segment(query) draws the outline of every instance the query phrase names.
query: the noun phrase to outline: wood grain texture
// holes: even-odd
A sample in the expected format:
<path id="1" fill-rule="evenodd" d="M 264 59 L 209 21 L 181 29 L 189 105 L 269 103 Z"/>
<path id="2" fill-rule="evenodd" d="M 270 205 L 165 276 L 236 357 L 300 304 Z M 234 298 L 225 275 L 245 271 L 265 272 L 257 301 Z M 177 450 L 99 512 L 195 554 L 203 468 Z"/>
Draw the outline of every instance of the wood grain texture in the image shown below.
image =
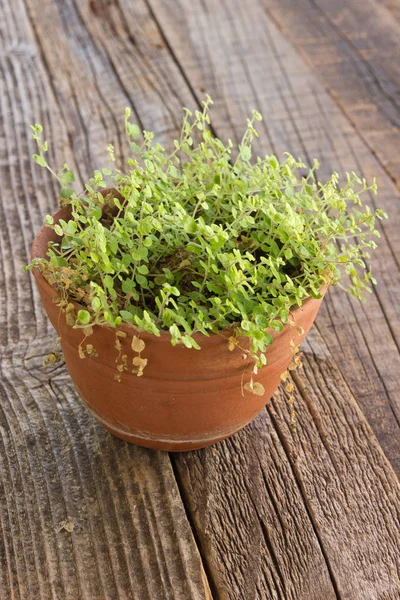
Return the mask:
<path id="1" fill-rule="evenodd" d="M 1 368 L 0 585 L 6 600 L 151 598 L 212 598 L 198 551 L 199 546 L 215 598 L 249 600 L 396 600 L 400 595 L 399 488 L 367 419 L 393 466 L 400 471 L 400 408 L 398 394 L 399 294 L 398 263 L 399 238 L 398 191 L 387 168 L 309 66 L 277 28 L 261 1 L 130 0 L 57 1 L 53 0 L 4 0 L 0 5 L 0 51 L 1 150 L 2 211 L 0 279 L 0 318 L 3 354 Z M 55 207 L 55 189 L 47 175 L 32 165 L 28 123 L 42 121 L 57 164 L 67 160 L 82 179 L 104 162 L 107 143 L 114 142 L 119 159 L 126 156 L 122 118 L 125 105 L 131 106 L 140 125 L 155 131 L 161 142 L 169 142 L 178 129 L 181 105 L 196 107 L 207 90 L 214 97 L 214 128 L 219 135 L 238 140 L 250 110 L 257 106 L 264 114 L 262 152 L 287 150 L 308 160 L 319 155 L 327 172 L 354 168 L 369 178 L 377 174 L 381 190 L 380 204 L 393 212 L 391 221 L 382 226 L 382 245 L 373 263 L 380 284 L 364 310 L 335 289 L 330 292 L 307 349 L 305 372 L 296 378 L 299 428 L 296 433 L 290 431 L 284 396 L 281 392 L 253 424 L 230 441 L 204 451 L 173 457 L 174 473 L 167 456 L 129 446 L 102 431 L 82 407 L 63 366 L 44 369 L 39 365 L 52 346 L 50 330 L 35 292 L 21 270 L 28 252 L 30 240 L 46 212 Z M 196 545 L 185 514 L 182 497 L 196 537 Z"/>
<path id="2" fill-rule="evenodd" d="M 36 168 L 31 158 L 35 148 L 30 136 L 29 123 L 41 122 L 52 139 L 50 154 L 51 160 L 61 164 L 66 160 L 76 167 L 69 148 L 67 130 L 63 122 L 30 27 L 24 6 L 21 2 L 1 2 L 0 9 L 0 127 L 2 142 L 0 152 L 0 176 L 1 186 L 0 223 L 1 278 L 0 295 L 1 306 L 0 315 L 0 346 L 12 346 L 22 341 L 32 340 L 39 335 L 50 333 L 51 327 L 40 306 L 39 295 L 32 285 L 30 279 L 23 275 L 23 268 L 29 256 L 32 237 L 43 222 L 43 215 L 55 208 L 57 189 L 52 179 L 42 170 Z"/>
<path id="3" fill-rule="evenodd" d="M 382 5 L 386 7 L 391 16 L 399 21 L 400 21 L 400 7 L 397 1 L 395 0 L 383 0 Z"/>
<path id="4" fill-rule="evenodd" d="M 211 596 L 191 529 L 187 520 L 168 455 L 143 449 L 123 442 L 105 432 L 84 409 L 62 364 L 44 369 L 41 365 L 51 341 L 44 339 L 28 346 L 23 354 L 5 352 L 2 359 L 0 385 L 0 496 L 2 543 L 0 564 L 1 598 L 28 600 L 75 600 L 156 599 L 209 600 Z"/>
<path id="5" fill-rule="evenodd" d="M 282 31 L 302 53 L 313 67 L 326 88 L 388 173 L 399 186 L 400 180 L 400 160 L 398 154 L 398 142 L 400 122 L 400 102 L 399 98 L 400 80 L 400 67 L 399 63 L 400 43 L 398 15 L 399 7 L 397 2 L 373 0 L 347 2 L 343 0 L 301 0 L 297 2 L 269 0 L 263 0 L 263 5 Z"/>
<path id="6" fill-rule="evenodd" d="M 395 476 L 319 334 L 314 330 L 311 343 L 305 346 L 305 372 L 295 375 L 296 391 L 297 432 L 291 432 L 289 414 L 283 393 L 278 393 L 251 425 L 218 448 L 211 448 L 176 457 L 176 465 L 196 529 L 201 532 L 202 550 L 213 578 L 224 582 L 221 598 L 237 599 L 276 598 L 287 600 L 331 599 L 371 600 L 398 600 L 400 593 L 400 485 Z"/>

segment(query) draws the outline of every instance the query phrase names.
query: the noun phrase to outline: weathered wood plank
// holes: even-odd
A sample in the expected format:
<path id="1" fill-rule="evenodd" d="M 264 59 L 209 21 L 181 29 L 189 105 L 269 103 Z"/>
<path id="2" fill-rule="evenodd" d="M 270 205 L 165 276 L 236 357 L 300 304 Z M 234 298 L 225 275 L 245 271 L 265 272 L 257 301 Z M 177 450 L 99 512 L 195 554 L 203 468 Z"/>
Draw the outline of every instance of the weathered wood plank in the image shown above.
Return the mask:
<path id="1" fill-rule="evenodd" d="M 125 107 L 130 105 L 141 126 L 153 129 L 162 143 L 169 141 L 179 128 L 182 102 L 189 102 L 193 99 L 180 74 L 178 66 L 165 54 L 157 29 L 144 3 L 139 1 L 130 11 L 129 20 L 135 23 L 134 31 L 128 30 L 126 17 L 122 12 L 118 3 L 99 2 L 81 3 L 70 0 L 61 5 L 51 0 L 25 0 L 29 17 L 50 76 L 54 86 L 54 90 L 71 134 L 71 147 L 79 163 L 85 165 L 85 176 L 99 163 L 107 160 L 106 146 L 111 142 L 115 145 L 117 161 L 125 156 L 128 145 L 125 139 L 123 118 Z"/>
<path id="2" fill-rule="evenodd" d="M 215 128 L 223 135 L 235 136 L 249 109 L 257 106 L 270 116 L 265 125 L 272 149 L 288 149 L 307 158 L 319 154 L 330 171 L 340 155 L 346 168 L 360 153 L 374 170 L 377 163 L 356 134 L 352 134 L 332 102 L 326 114 L 319 106 L 328 103 L 325 91 L 269 22 L 260 7 L 252 1 L 245 12 L 238 2 L 231 11 L 221 4 L 173 3 L 151 4 L 152 11 L 143 3 L 66 3 L 61 6 L 49 0 L 27 0 L 29 14 L 54 93 L 68 127 L 69 136 L 83 173 L 98 164 L 97 143 L 113 141 L 124 155 L 114 116 L 119 118 L 128 97 L 133 96 L 139 122 L 169 140 L 176 129 L 175 119 L 182 104 L 194 104 L 193 95 L 200 98 L 205 88 L 217 98 Z M 340 480 L 320 442 L 304 402 L 299 399 L 302 431 L 291 439 L 283 409 L 269 422 L 273 435 L 269 454 L 263 447 L 271 431 L 260 430 L 258 422 L 252 425 L 252 437 L 237 438 L 202 454 L 208 483 L 213 479 L 215 495 L 202 503 L 201 482 L 194 481 L 197 470 L 194 457 L 182 457 L 192 461 L 190 486 L 178 458 L 177 469 L 181 475 L 181 490 L 191 508 L 199 500 L 198 508 L 208 519 L 198 519 L 194 510 L 190 511 L 205 556 L 209 555 L 216 591 L 221 597 L 292 598 L 345 597 L 344 593 L 357 594 L 354 576 L 349 575 L 347 583 L 340 574 L 344 558 L 338 550 L 347 540 L 340 530 L 342 489 Z M 394 554 L 398 540 L 388 535 L 397 515 L 386 516 L 384 531 L 373 539 L 371 552 L 366 559 L 357 555 L 360 532 L 350 509 L 345 530 L 352 541 L 349 557 L 367 595 L 362 598 L 394 597 L 394 588 L 388 578 L 388 569 L 393 569 L 393 586 L 398 583 Z M 379 353 L 363 359 L 377 389 L 378 406 L 387 420 L 383 428 L 375 417 L 374 426 L 394 461 L 399 454 L 396 439 L 397 430 L 389 402 L 396 408 L 394 390 L 396 380 L 393 374 L 388 393 L 377 378 L 392 372 Z M 341 321 L 366 335 L 368 352 L 374 349 L 376 333 L 367 319 L 384 326 L 380 339 L 393 350 L 393 336 L 389 335 L 392 320 L 386 321 L 376 295 L 370 312 L 360 322 L 352 313 L 324 316 L 326 343 L 336 340 L 329 317 L 338 326 Z M 358 395 L 358 386 L 365 376 L 352 371 L 361 367 L 351 334 L 338 339 L 347 354 L 334 353 L 336 360 L 366 412 L 369 398 Z M 375 498 L 368 486 L 360 492 L 359 483 L 352 472 L 345 471 L 348 486 L 364 508 L 368 531 L 380 509 L 389 515 L 387 496 Z M 368 474 L 376 488 L 380 473 L 389 479 L 394 507 L 394 478 L 369 432 L 377 458 Z M 302 469 L 295 471 L 293 457 L 283 452 L 298 435 L 309 451 L 302 454 Z M 386 288 L 396 290 L 392 277 L 390 251 L 385 244 L 384 264 L 378 266 Z M 336 514 L 330 515 L 326 497 L 312 488 L 329 480 L 334 493 Z M 347 427 L 336 430 L 329 421 L 330 444 L 343 452 Z M 218 510 L 218 504 L 227 504 L 229 497 L 216 496 L 222 492 L 240 500 L 228 511 Z M 328 140 L 327 118 L 337 127 L 340 142 Z M 326 408 L 342 420 L 345 407 L 337 409 L 330 397 Z M 261 474 L 253 466 L 264 460 L 263 473 L 269 485 L 260 487 Z M 224 520 L 219 530 L 207 526 L 210 513 L 213 521 Z M 394 192 L 382 174 L 388 201 Z M 90 80 L 90 93 L 82 88 L 82 75 Z M 106 91 L 107 108 L 99 98 L 99 88 Z M 18 558 L 7 545 L 8 556 L 19 565 Z M 243 448 L 250 453 L 250 468 L 241 452 Z M 335 386 L 340 379 L 332 358 Z M 343 296 L 337 293 L 335 309 L 343 303 Z M 386 551 L 379 558 L 380 542 L 386 544 Z M 385 229 L 388 238 L 396 240 L 395 232 Z M 355 411 L 351 394 L 347 390 L 345 396 Z M 355 460 L 362 463 L 362 451 L 356 451 Z M 73 397 L 69 385 L 62 381 L 69 390 L 65 398 Z M 357 413 L 362 428 L 366 427 L 364 419 Z M 313 350 L 323 343 L 313 340 Z M 369 514 L 374 499 L 376 512 Z M 321 391 L 329 397 L 326 383 Z M 250 535 L 244 531 L 250 520 Z M 13 570 L 3 573 L 4 581 Z M 224 487 L 223 477 L 232 485 Z M 372 568 L 368 561 L 370 557 L 376 564 Z M 108 118 L 108 133 L 103 127 Z M 75 578 L 82 572 L 73 569 Z M 85 444 L 84 434 L 78 445 Z M 113 475 L 110 464 L 106 473 Z M 97 119 L 95 128 L 88 126 Z M 299 514 L 292 510 L 298 505 Z"/>
<path id="3" fill-rule="evenodd" d="M 305 373 L 295 374 L 298 427 L 296 432 L 291 431 L 289 414 L 283 393 L 278 393 L 264 411 L 250 426 L 220 446 L 178 456 L 175 460 L 181 487 L 185 490 L 193 521 L 200 535 L 209 571 L 215 580 L 224 582 L 226 592 L 221 597 L 232 599 L 252 598 L 296 600 L 326 599 L 377 600 L 396 600 L 400 594 L 400 485 L 319 334 L 314 330 L 311 343 L 305 347 Z"/>
<path id="4" fill-rule="evenodd" d="M 29 255 L 32 235 L 43 224 L 43 215 L 56 207 L 56 187 L 50 177 L 32 163 L 32 155 L 35 150 L 30 134 L 29 124 L 40 121 L 54 140 L 50 149 L 51 159 L 61 165 L 67 160 L 76 167 L 67 145 L 68 140 L 67 131 L 56 103 L 23 8 L 21 3 L 2 2 L 0 8 L 0 132 L 2 142 L 0 150 L 0 178 L 1 186 L 0 221 L 1 280 L 0 293 L 0 346 L 13 345 L 22 340 L 31 340 L 40 333 L 45 335 L 52 329 L 40 306 L 39 296 L 28 278 L 22 274 Z"/>
<path id="5" fill-rule="evenodd" d="M 352 1 L 336 0 L 301 0 L 297 2 L 269 0 L 263 0 L 264 5 L 281 30 L 306 57 L 331 95 L 388 172 L 398 185 L 400 181 L 400 160 L 397 151 L 400 121 L 399 103 L 400 69 L 398 58 L 400 49 L 399 23 L 385 4 L 396 12 L 396 3 L 384 2 L 378 0 Z"/>
<path id="6" fill-rule="evenodd" d="M 400 21 L 400 7 L 397 1 L 398 0 L 383 0 L 382 5 L 386 7 L 386 8 L 393 17 L 399 21 Z"/>
<path id="7" fill-rule="evenodd" d="M 173 599 L 210 599 L 211 595 L 176 483 L 168 455 L 160 452 L 152 452 L 123 442 L 105 432 L 83 408 L 63 365 L 43 369 L 41 365 L 49 339 L 27 347 L 24 355 L 4 353 L 1 365 L 0 392 L 1 403 L 0 422 L 0 498 L 3 546 L 0 563 L 1 598 L 56 600 Z"/>

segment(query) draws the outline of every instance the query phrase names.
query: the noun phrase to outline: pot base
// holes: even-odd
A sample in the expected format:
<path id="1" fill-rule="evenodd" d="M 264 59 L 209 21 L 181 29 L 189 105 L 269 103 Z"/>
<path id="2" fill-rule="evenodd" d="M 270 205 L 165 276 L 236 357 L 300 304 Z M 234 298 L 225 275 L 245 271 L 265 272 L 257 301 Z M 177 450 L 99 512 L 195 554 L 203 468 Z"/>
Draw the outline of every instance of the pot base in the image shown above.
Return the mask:
<path id="1" fill-rule="evenodd" d="M 81 399 L 90 413 L 101 426 L 115 436 L 130 443 L 147 448 L 168 452 L 182 452 L 200 449 L 213 445 L 230 437 L 237 433 L 247 425 L 251 420 L 232 431 L 226 431 L 217 436 L 213 435 L 200 438 L 173 439 L 165 437 L 158 437 L 148 432 L 137 431 L 131 432 L 122 427 L 108 421 L 98 414 L 80 395 Z"/>

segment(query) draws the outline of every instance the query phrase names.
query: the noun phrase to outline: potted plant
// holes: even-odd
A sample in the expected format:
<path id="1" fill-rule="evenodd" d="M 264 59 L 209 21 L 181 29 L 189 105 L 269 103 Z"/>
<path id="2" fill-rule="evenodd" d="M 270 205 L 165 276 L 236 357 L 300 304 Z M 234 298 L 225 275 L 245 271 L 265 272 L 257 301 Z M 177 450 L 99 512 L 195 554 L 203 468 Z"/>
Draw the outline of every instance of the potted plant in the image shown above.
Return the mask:
<path id="1" fill-rule="evenodd" d="M 144 446 L 172 451 L 199 448 L 221 440 L 243 427 L 261 410 L 289 370 L 300 363 L 298 347 L 312 325 L 328 285 L 336 285 L 345 275 L 351 293 L 360 299 L 374 280 L 364 261 L 376 245 L 370 236 L 379 236 L 374 220 L 387 217 L 383 212 L 362 205 L 360 193 L 377 190 L 375 180 L 370 186 L 351 172 L 341 187 L 336 172 L 323 184 L 316 179 L 317 160 L 307 173 L 305 165 L 288 154 L 281 163 L 274 155 L 252 160 L 252 144 L 261 115 L 255 110 L 236 152 L 230 140 L 225 144 L 210 131 L 209 107 L 212 102 L 208 96 L 201 111 L 184 110 L 182 129 L 172 151 L 166 151 L 149 132 L 130 122 L 130 110 L 126 109 L 125 124 L 132 152 L 126 171 L 111 167 L 95 171 L 82 193 L 76 194 L 71 187 L 74 177 L 66 164 L 58 174 L 61 208 L 55 215 L 46 217 L 46 223 L 33 242 L 31 264 L 45 309 L 59 335 L 68 370 L 82 399 L 98 421 L 117 436 Z M 33 157 L 39 165 L 51 170 L 46 159 L 47 143 L 42 141 L 40 124 L 31 127 L 40 152 Z M 112 145 L 108 147 L 111 164 L 115 159 Z M 294 385 L 286 383 L 289 393 Z"/>

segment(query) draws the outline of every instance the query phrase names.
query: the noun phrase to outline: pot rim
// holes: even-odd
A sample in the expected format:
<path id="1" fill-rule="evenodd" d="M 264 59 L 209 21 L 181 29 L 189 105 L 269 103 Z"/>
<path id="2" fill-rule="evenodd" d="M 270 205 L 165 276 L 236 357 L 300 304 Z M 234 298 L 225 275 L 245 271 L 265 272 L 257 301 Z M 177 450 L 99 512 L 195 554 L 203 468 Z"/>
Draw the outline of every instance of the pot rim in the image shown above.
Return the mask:
<path id="1" fill-rule="evenodd" d="M 119 329 L 128 333 L 137 332 L 141 335 L 148 336 L 156 338 L 160 341 L 166 341 L 170 342 L 171 336 L 170 332 L 166 330 L 160 330 L 160 335 L 153 334 L 137 329 L 134 324 L 122 323 L 115 328 L 110 325 L 95 324 L 90 326 L 106 328 L 113 330 Z M 43 224 L 33 240 L 31 250 L 31 260 L 45 258 L 41 249 L 41 239 L 49 231 L 54 232 L 49 226 Z M 56 288 L 47 281 L 38 268 L 34 268 L 32 271 L 37 281 L 44 289 L 47 295 L 52 296 L 57 293 Z M 208 339 L 219 336 L 226 337 L 223 333 L 230 335 L 236 330 L 233 326 L 219 329 L 219 333 L 211 332 L 207 336 L 201 332 L 192 333 L 191 337 L 195 340 Z M 61 207 L 57 212 L 52 215 L 54 223 L 58 223 L 61 218 L 68 218 L 69 207 Z M 303 311 L 305 306 L 311 301 L 316 299 L 309 295 L 301 305 L 295 308 L 291 313 L 296 322 L 296 315 Z M 275 339 L 287 328 L 287 324 L 284 324 L 284 328 L 280 333 L 271 329 L 271 334 Z M 80 309 L 86 310 L 86 306 L 77 302 L 77 301 L 71 300 L 74 305 Z M 326 284 L 321 287 L 322 300 L 330 284 Z M 249 339 L 246 335 L 239 336 L 239 338 Z M 48 238 L 46 247 L 51 240 Z"/>

